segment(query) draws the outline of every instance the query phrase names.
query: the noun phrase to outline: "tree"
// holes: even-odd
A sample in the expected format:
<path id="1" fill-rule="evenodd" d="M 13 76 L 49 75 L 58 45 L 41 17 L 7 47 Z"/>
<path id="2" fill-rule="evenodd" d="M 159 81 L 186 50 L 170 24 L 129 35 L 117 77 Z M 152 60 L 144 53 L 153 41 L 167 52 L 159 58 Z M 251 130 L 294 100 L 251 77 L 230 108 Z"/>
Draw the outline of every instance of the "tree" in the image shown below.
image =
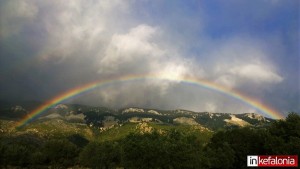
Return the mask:
<path id="1" fill-rule="evenodd" d="M 88 144 L 89 143 L 89 139 L 88 141 L 84 136 L 82 136 L 79 134 L 72 134 L 74 135 L 70 135 L 67 139 L 72 143 L 76 145 L 77 147 L 82 148 Z"/>
<path id="2" fill-rule="evenodd" d="M 79 159 L 80 163 L 84 166 L 95 168 L 102 168 L 106 169 L 110 168 L 114 168 L 120 165 L 120 152 L 118 143 L 114 142 L 105 142 L 101 143 L 95 142 L 91 142 L 86 146 L 80 154 L 80 158 Z"/>
<path id="3" fill-rule="evenodd" d="M 250 128 L 249 127 L 232 129 L 218 132 L 214 134 L 209 143 L 205 148 L 205 158 L 202 159 L 207 168 L 246 168 L 246 159 L 247 155 L 256 154 L 262 155 L 275 154 L 284 154 L 288 155 L 296 154 L 300 154 L 300 116 L 295 113 L 290 113 L 285 120 L 281 120 L 274 122 L 271 126 L 264 129 Z"/>
<path id="4" fill-rule="evenodd" d="M 280 136 L 282 138 L 286 141 L 289 141 L 290 137 L 296 137 L 300 138 L 300 116 L 296 113 L 293 112 L 289 113 L 286 119 L 287 120 L 281 120 L 277 121 L 270 126 L 269 130 L 272 135 Z"/>
<path id="5" fill-rule="evenodd" d="M 124 166 L 130 168 L 175 168 L 173 169 L 182 168 L 201 168 L 201 160 L 203 155 L 202 151 L 202 147 L 197 139 L 194 135 L 190 134 L 185 134 L 176 130 L 172 130 L 163 134 L 159 134 L 158 132 L 148 133 L 143 134 L 133 133 L 127 136 L 123 141 L 123 148 Z"/>
<path id="6" fill-rule="evenodd" d="M 271 125 L 269 129 L 268 129 L 271 135 L 267 141 L 266 142 L 267 147 L 269 148 L 268 151 L 269 152 L 276 154 L 300 154 L 300 116 L 296 113 L 292 112 L 287 116 L 286 120 L 281 120 L 277 121 Z"/>
<path id="7" fill-rule="evenodd" d="M 25 134 L 23 135 L 15 136 L 9 137 L 11 136 L 4 136 L 0 138 L 0 154 L 1 152 L 0 159 L 0 164 L 4 166 L 9 165 L 17 166 L 26 167 L 31 164 L 30 163 L 30 158 L 31 154 L 35 152 L 39 147 L 38 140 L 34 137 L 30 135 Z"/>
<path id="8" fill-rule="evenodd" d="M 208 146 L 205 150 L 205 155 L 203 158 L 203 164 L 201 165 L 205 166 L 204 168 L 228 169 L 231 168 L 240 168 L 235 166 L 234 167 L 235 157 L 235 152 L 231 147 L 231 145 L 227 142 L 223 142 L 221 146 L 220 144 L 220 147 Z"/>
<path id="9" fill-rule="evenodd" d="M 50 140 L 46 142 L 42 149 L 42 153 L 46 156 L 46 162 L 54 166 L 61 166 L 66 167 L 75 165 L 76 161 L 76 157 L 78 156 L 78 149 L 75 145 L 64 139 L 56 139 L 54 140 Z"/>
<path id="10" fill-rule="evenodd" d="M 264 130 L 257 129 L 251 128 L 239 128 L 235 129 L 228 130 L 220 131 L 214 134 L 209 144 L 207 145 L 206 150 L 207 156 L 209 157 L 208 162 L 208 166 L 211 168 L 224 168 L 225 166 L 228 168 L 233 168 L 237 167 L 241 168 L 245 168 L 247 163 L 246 160 L 247 155 L 254 154 L 265 154 L 266 152 L 265 148 L 263 147 L 264 143 L 264 136 L 268 133 Z"/>

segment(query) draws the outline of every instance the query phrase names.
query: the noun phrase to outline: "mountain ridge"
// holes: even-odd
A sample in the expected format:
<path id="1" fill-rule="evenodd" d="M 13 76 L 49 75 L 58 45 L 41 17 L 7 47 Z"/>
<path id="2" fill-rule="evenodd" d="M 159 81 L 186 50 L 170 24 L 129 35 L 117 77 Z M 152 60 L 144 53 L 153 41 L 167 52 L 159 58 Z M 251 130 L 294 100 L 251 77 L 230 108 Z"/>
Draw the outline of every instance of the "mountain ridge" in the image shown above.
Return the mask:
<path id="1" fill-rule="evenodd" d="M 167 110 L 133 107 L 129 107 L 118 109 L 112 109 L 107 107 L 91 106 L 76 104 L 59 104 L 52 107 L 35 120 L 36 122 L 40 121 L 44 121 L 52 119 L 60 119 L 70 123 L 79 123 L 86 124 L 91 127 L 106 129 L 129 122 L 130 123 L 143 123 L 141 122 L 174 125 L 198 125 L 206 128 L 210 130 L 216 130 L 224 128 L 230 128 L 250 126 L 253 127 L 262 127 L 269 124 L 275 120 L 256 113 L 239 113 L 241 114 L 230 113 L 197 112 L 183 109 Z M 0 112 L 0 118 L 5 119 L 18 120 L 24 117 L 30 113 L 25 105 L 18 104 L 13 106 L 11 105 L 1 107 Z M 29 108 L 33 108 L 31 104 Z"/>

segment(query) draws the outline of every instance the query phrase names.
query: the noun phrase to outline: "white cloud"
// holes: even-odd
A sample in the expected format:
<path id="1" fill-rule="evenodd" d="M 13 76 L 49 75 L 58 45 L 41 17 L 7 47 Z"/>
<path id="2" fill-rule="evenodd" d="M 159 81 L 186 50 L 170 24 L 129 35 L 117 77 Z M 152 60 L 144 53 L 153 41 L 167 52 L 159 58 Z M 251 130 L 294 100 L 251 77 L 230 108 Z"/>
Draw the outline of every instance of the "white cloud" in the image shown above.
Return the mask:
<path id="1" fill-rule="evenodd" d="M 205 104 L 205 111 L 212 112 L 216 112 L 217 108 L 217 106 L 213 103 L 208 102 L 208 103 Z"/>
<path id="2" fill-rule="evenodd" d="M 128 6 L 130 3 L 119 0 L 107 1 L 95 1 L 73 0 L 67 2 L 55 1 L 39 2 L 40 7 L 47 11 L 47 14 L 41 14 L 42 20 L 39 22 L 42 22 L 45 30 L 47 31 L 47 41 L 40 55 L 44 57 L 43 59 L 56 58 L 64 59 L 70 57 L 74 58 L 78 53 L 82 53 L 81 57 L 95 57 L 97 53 L 105 48 L 110 37 L 116 31 L 122 26 L 119 25 L 123 19 L 126 20 L 127 13 L 130 10 Z M 123 24 L 124 28 L 126 28 L 126 24 Z"/>
<path id="3" fill-rule="evenodd" d="M 213 52 L 209 55 L 212 59 L 212 63 L 211 67 L 207 69 L 207 72 L 211 72 L 211 79 L 221 84 L 231 88 L 238 88 L 246 84 L 251 85 L 255 85 L 255 88 L 274 84 L 279 83 L 283 81 L 283 77 L 279 75 L 275 67 L 276 67 L 271 61 L 271 57 L 268 53 L 266 49 L 263 48 L 264 44 L 260 41 L 256 40 L 252 38 L 233 38 L 229 40 L 223 41 L 216 46 Z"/>
<path id="4" fill-rule="evenodd" d="M 256 83 L 277 83 L 282 81 L 283 79 L 283 78 L 270 69 L 267 65 L 251 64 L 247 64 L 245 65 L 239 65 L 232 68 L 228 71 L 233 75 L 235 75 L 242 79 L 244 79 L 255 82 Z"/>
<path id="5" fill-rule="evenodd" d="M 215 81 L 216 83 L 224 85 L 230 88 L 232 88 L 236 87 L 236 80 L 234 76 L 227 74 L 223 75 L 219 75 L 221 76 L 217 77 Z"/>
<path id="6" fill-rule="evenodd" d="M 142 24 L 132 28 L 126 34 L 114 34 L 112 37 L 103 57 L 99 53 L 99 68 L 98 72 L 100 76 L 115 75 L 149 75 L 149 74 L 158 76 L 163 79 L 171 81 L 146 81 L 145 85 L 149 87 L 157 90 L 157 95 L 165 95 L 169 88 L 178 82 L 186 75 L 200 74 L 200 70 L 198 74 L 193 72 L 194 64 L 190 59 L 186 59 L 174 52 L 176 50 L 167 45 L 163 48 L 159 45 L 161 38 L 161 33 L 158 27 L 154 27 Z M 147 90 L 147 88 L 143 88 L 143 90 Z"/>
<path id="7" fill-rule="evenodd" d="M 178 63 L 174 62 L 176 63 L 166 63 L 166 65 L 163 65 L 163 66 L 159 71 L 158 75 L 164 79 L 174 80 L 176 81 L 182 79 L 185 75 L 190 74 L 188 67 L 188 65 L 184 63 Z"/>
<path id="8" fill-rule="evenodd" d="M 151 38 L 153 37 L 156 32 L 156 29 L 150 26 L 146 25 L 140 25 L 133 28 L 126 34 L 117 34 L 113 35 L 111 40 L 106 50 L 104 58 L 100 52 L 99 56 L 100 58 L 99 68 L 100 68 L 98 72 L 102 74 L 116 74 L 121 72 L 124 73 L 143 73 L 147 72 L 150 67 L 152 62 L 156 62 L 158 58 L 162 57 L 163 50 L 159 48 L 155 43 L 151 42 Z"/>
<path id="9" fill-rule="evenodd" d="M 130 29 L 128 33 L 122 34 L 114 34 L 106 50 L 104 58 L 99 54 L 100 61 L 99 64 L 99 74 L 155 74 L 160 76 L 160 77 L 172 80 L 176 80 L 188 74 L 192 74 L 192 63 L 189 59 L 185 59 L 181 56 L 173 52 L 174 49 L 168 48 L 161 48 L 156 40 L 159 38 L 158 28 L 147 25 L 142 24 Z"/>

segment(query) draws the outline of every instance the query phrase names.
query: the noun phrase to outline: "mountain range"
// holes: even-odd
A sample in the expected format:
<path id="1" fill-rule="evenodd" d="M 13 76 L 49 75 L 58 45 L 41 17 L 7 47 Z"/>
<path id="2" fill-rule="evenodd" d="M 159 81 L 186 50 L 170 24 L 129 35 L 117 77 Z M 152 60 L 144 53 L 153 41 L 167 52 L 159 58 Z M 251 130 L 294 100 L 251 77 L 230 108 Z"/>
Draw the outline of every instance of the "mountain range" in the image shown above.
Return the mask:
<path id="1" fill-rule="evenodd" d="M 85 125 L 98 129 L 102 131 L 105 130 L 128 123 L 150 123 L 160 125 L 177 126 L 181 125 L 196 126 L 209 130 L 215 131 L 215 130 L 248 126 L 251 127 L 263 127 L 276 120 L 254 113 L 244 113 L 240 114 L 228 113 L 198 112 L 180 109 L 172 110 L 164 110 L 130 107 L 119 109 L 113 109 L 105 107 L 99 107 L 75 104 L 59 104 L 50 108 L 31 123 L 38 123 L 57 120 L 61 120 L 65 123 Z M 16 105 L 12 104 L 1 104 L 0 111 L 0 118 L 6 120 L 17 121 L 27 115 L 34 108 L 36 103 L 30 102 Z"/>

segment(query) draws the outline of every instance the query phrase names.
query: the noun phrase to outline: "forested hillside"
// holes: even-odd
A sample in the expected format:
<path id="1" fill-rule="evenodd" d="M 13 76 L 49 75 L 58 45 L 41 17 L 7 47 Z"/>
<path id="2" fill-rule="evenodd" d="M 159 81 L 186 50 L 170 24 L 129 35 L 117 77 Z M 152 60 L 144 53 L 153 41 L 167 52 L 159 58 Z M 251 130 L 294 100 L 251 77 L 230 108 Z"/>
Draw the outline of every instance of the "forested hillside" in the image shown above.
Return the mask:
<path id="1" fill-rule="evenodd" d="M 119 168 L 198 168 L 246 168 L 246 156 L 255 154 L 260 155 L 268 154 L 279 155 L 285 155 L 300 154 L 300 116 L 295 113 L 290 113 L 286 119 L 272 122 L 271 125 L 263 128 L 250 126 L 212 131 L 194 126 L 188 126 L 184 125 L 172 126 L 163 125 L 155 123 L 127 123 L 121 126 L 102 132 L 92 127 L 84 126 L 77 126 L 73 124 L 59 123 L 43 123 L 43 125 L 33 124 L 37 130 L 28 130 L 32 126 L 14 131 L 8 129 L 13 126 L 13 122 L 1 120 L 0 151 L 0 163 L 2 168 L 17 166 L 25 168 L 47 168 L 51 166 L 55 168 L 65 168 L 69 167 L 86 168 Z M 52 126 L 56 124 L 56 128 Z"/>

